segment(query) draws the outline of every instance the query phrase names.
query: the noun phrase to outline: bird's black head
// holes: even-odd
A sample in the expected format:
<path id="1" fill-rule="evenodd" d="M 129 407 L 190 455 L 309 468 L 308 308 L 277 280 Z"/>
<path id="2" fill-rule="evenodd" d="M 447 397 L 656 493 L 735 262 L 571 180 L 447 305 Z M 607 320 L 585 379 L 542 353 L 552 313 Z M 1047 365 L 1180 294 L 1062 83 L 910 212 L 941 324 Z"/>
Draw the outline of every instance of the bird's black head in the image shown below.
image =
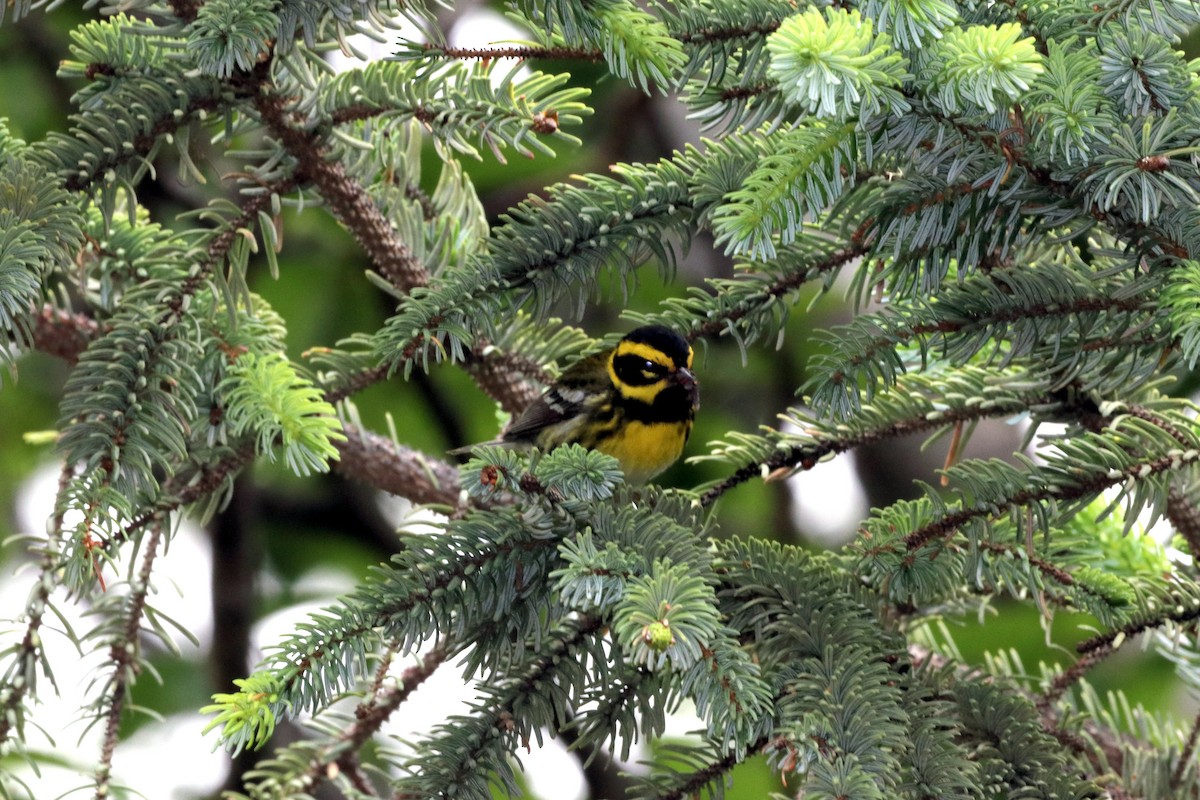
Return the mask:
<path id="1" fill-rule="evenodd" d="M 668 357 L 676 368 L 690 368 L 692 361 L 692 350 L 685 339 L 673 330 L 661 325 L 647 325 L 635 329 L 622 338 L 622 342 L 632 344 L 643 344 L 660 352 Z"/>

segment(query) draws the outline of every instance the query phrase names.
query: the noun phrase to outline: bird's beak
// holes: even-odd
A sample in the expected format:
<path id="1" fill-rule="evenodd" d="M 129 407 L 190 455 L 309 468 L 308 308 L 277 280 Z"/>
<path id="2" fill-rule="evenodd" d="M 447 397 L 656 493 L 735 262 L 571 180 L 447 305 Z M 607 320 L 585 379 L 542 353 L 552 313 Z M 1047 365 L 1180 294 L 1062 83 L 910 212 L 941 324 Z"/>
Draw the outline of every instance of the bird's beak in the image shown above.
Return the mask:
<path id="1" fill-rule="evenodd" d="M 698 381 L 693 373 L 687 368 L 679 368 L 672 373 L 672 379 L 674 383 L 684 388 L 693 407 L 699 408 L 699 386 Z"/>

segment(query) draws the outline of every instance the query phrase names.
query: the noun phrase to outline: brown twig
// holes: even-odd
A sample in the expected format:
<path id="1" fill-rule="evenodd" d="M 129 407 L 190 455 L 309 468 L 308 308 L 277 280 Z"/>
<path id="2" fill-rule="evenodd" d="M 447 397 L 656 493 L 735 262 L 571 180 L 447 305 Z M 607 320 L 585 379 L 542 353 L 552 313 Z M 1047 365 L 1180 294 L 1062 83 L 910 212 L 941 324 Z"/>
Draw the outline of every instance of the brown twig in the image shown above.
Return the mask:
<path id="1" fill-rule="evenodd" d="M 307 788 L 315 787 L 337 773 L 346 775 L 360 793 L 370 796 L 376 796 L 374 788 L 362 773 L 358 761 L 358 753 L 390 717 L 408 698 L 447 658 L 447 649 L 440 644 L 423 656 L 420 663 L 404 670 L 396 684 L 388 685 L 383 680 L 389 661 L 384 661 L 372 687 L 370 696 L 355 708 L 355 721 L 325 746 L 311 761 L 308 772 L 298 779 L 304 782 Z"/>
<path id="2" fill-rule="evenodd" d="M 1178 789 L 1188 767 L 1194 765 L 1194 760 L 1200 735 L 1200 712 L 1193 721 L 1189 735 L 1180 754 L 1175 768 L 1172 773 L 1170 783 L 1171 789 Z"/>
<path id="3" fill-rule="evenodd" d="M 1166 509 L 1166 516 L 1174 528 L 1184 539 L 1192 556 L 1196 563 L 1200 563 L 1200 510 L 1182 486 L 1173 483 L 1169 488 Z"/>
<path id="4" fill-rule="evenodd" d="M 740 756 L 735 752 L 731 752 L 721 758 L 683 777 L 683 781 L 660 794 L 653 795 L 654 800 L 686 800 L 699 797 L 704 787 L 726 775 L 745 760 L 745 756 Z M 767 737 L 761 737 L 748 747 L 747 754 L 756 753 L 768 749 L 775 741 Z"/>
<path id="5" fill-rule="evenodd" d="M 1007 417 L 1036 405 L 1040 406 L 1052 402 L 1052 398 L 1039 398 L 1029 402 L 988 405 L 975 405 L 959 409 L 948 409 L 935 416 L 924 414 L 919 417 L 894 422 L 881 428 L 843 437 L 832 437 L 801 446 L 796 446 L 777 452 L 761 463 L 753 463 L 740 467 L 731 475 L 703 493 L 700 498 L 701 505 L 709 506 L 730 489 L 753 478 L 785 469 L 809 470 L 815 467 L 827 455 L 846 452 L 854 448 L 939 428 L 946 425 L 992 417 Z"/>
<path id="6" fill-rule="evenodd" d="M 181 317 L 186 301 L 205 285 L 214 271 L 222 266 L 232 246 L 244 233 L 244 229 L 254 225 L 260 212 L 271 203 L 273 196 L 294 190 L 298 185 L 295 180 L 288 178 L 272 184 L 265 185 L 260 193 L 252 196 L 245 201 L 238 216 L 226 222 L 223 228 L 209 241 L 205 257 L 192 272 L 168 298 L 165 303 L 174 317 Z"/>
<path id="7" fill-rule="evenodd" d="M 110 796 L 110 787 L 113 756 L 118 739 L 120 721 L 132 683 L 141 670 L 139 658 L 139 635 L 147 598 L 151 584 L 151 577 L 163 531 L 161 515 L 155 521 L 145 542 L 142 563 L 125 604 L 125 621 L 120 634 L 110 646 L 111 676 L 107 685 L 108 707 L 105 713 L 105 725 L 100 758 L 95 774 L 95 800 L 107 800 Z"/>
<path id="8" fill-rule="evenodd" d="M 324 393 L 325 401 L 335 405 L 350 396 L 387 379 L 389 371 L 387 365 L 381 365 L 343 376 L 338 376 L 339 384 L 328 389 Z"/>
<path id="9" fill-rule="evenodd" d="M 853 241 L 845 247 L 840 248 L 806 269 L 787 276 L 765 288 L 760 294 L 763 303 L 766 304 L 800 288 L 809 282 L 839 269 L 846 264 L 866 254 L 869 249 L 857 241 Z M 735 323 L 751 312 L 753 308 L 747 304 L 742 304 L 722 315 L 708 318 L 684 335 L 691 343 L 700 338 L 720 335 L 726 331 L 730 324 Z"/>
<path id="10" fill-rule="evenodd" d="M 453 465 L 398 444 L 383 436 L 362 430 L 351 424 L 347 424 L 342 428 L 347 440 L 335 443 L 339 451 L 339 459 L 333 466 L 336 473 L 419 503 L 437 504 L 457 507 L 462 504 L 457 470 Z"/>
<path id="11" fill-rule="evenodd" d="M 485 340 L 480 340 L 469 352 L 463 366 L 480 387 L 509 414 L 518 414 L 531 404 L 541 394 L 541 388 L 550 385 L 551 377 L 541 365 L 518 354 L 492 351 Z"/>
<path id="12" fill-rule="evenodd" d="M 1085 655 L 1061 673 L 1057 675 L 1045 691 L 1036 698 L 1036 704 L 1040 712 L 1045 713 L 1073 686 L 1083 678 L 1086 673 L 1112 651 L 1095 651 Z"/>
<path id="13" fill-rule="evenodd" d="M 1076 651 L 1084 656 L 1094 652 L 1106 652 L 1117 648 L 1125 641 L 1148 630 L 1162 626 L 1169 622 L 1181 623 L 1194 623 L 1200 620 L 1200 603 L 1187 603 L 1179 602 L 1174 604 L 1170 603 L 1160 603 L 1157 607 L 1167 609 L 1165 614 L 1140 616 L 1120 627 L 1092 637 L 1076 645 Z"/>
<path id="14" fill-rule="evenodd" d="M 779 29 L 780 22 L 769 22 L 764 24 L 740 27 L 716 28 L 705 28 L 693 33 L 681 33 L 674 38 L 685 44 L 703 44 L 729 41 L 741 38 L 760 37 L 764 38 Z"/>
<path id="15" fill-rule="evenodd" d="M 316 134 L 293 123 L 291 111 L 285 98 L 274 91 L 267 81 L 267 71 L 265 65 L 253 73 L 248 80 L 257 91 L 252 92 L 252 100 L 263 124 L 297 162 L 297 178 L 313 184 L 337 219 L 347 228 L 369 258 L 377 272 L 405 293 L 428 283 L 429 277 L 424 265 L 408 245 L 399 239 L 395 230 L 361 185 L 350 177 L 339 162 L 328 160 L 328 152 Z"/>
<path id="16" fill-rule="evenodd" d="M 551 47 L 525 46 L 466 48 L 427 44 L 422 45 L 423 50 L 429 55 L 439 55 L 450 59 L 490 61 L 500 59 L 518 59 L 522 60 L 537 59 L 580 60 L 595 62 L 603 60 L 604 55 L 602 50 L 595 48 L 581 48 L 561 46 Z"/>

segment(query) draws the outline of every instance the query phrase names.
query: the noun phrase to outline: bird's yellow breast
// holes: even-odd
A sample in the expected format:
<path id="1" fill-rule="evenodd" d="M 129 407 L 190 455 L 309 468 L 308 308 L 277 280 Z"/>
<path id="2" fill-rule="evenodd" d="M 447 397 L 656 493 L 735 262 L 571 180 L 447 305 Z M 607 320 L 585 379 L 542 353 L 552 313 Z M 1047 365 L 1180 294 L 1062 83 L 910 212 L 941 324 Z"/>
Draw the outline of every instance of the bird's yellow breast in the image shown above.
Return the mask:
<path id="1" fill-rule="evenodd" d="M 692 426 L 690 421 L 646 423 L 628 420 L 607 437 L 596 442 L 596 449 L 614 457 L 619 461 L 628 482 L 636 484 L 645 483 L 676 461 L 682 452 Z"/>

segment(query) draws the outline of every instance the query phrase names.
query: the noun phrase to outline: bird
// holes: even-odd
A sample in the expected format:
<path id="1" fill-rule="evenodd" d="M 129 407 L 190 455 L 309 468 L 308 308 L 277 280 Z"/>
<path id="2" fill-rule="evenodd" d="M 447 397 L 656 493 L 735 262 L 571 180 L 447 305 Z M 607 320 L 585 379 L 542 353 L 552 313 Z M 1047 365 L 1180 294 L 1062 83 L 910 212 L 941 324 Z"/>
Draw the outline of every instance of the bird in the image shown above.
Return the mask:
<path id="1" fill-rule="evenodd" d="M 571 442 L 615 457 L 629 483 L 641 486 L 677 461 L 691 433 L 699 401 L 699 382 L 692 371 L 693 351 L 685 338 L 663 325 L 646 325 L 630 331 L 613 347 L 584 358 L 569 367 L 538 399 L 531 403 L 497 439 L 486 444 L 546 450 Z M 454 454 L 470 452 L 471 446 L 450 451 Z"/>

